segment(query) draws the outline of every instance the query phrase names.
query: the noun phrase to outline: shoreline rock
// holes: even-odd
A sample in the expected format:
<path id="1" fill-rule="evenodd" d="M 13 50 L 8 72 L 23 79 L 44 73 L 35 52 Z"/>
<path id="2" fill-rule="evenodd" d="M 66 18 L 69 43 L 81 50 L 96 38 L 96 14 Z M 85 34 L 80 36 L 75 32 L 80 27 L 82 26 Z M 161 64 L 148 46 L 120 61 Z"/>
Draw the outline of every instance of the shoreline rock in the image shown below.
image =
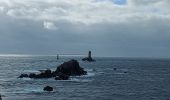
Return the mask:
<path id="1" fill-rule="evenodd" d="M 59 66 L 57 68 L 55 72 L 54 71 L 55 74 L 59 73 L 63 73 L 63 74 L 71 76 L 75 76 L 86 75 L 87 73 L 88 72 L 84 71 L 84 69 L 80 67 L 80 66 L 77 60 L 71 60 L 67 62 L 65 62 Z"/>
<path id="2" fill-rule="evenodd" d="M 22 74 L 18 77 L 21 78 L 25 78 L 23 77 L 27 78 L 30 76 L 27 74 Z"/>
<path id="3" fill-rule="evenodd" d="M 55 78 L 55 80 L 68 80 L 70 76 L 68 75 L 62 74 L 64 73 L 59 73 Z"/>
<path id="4" fill-rule="evenodd" d="M 46 91 L 50 92 L 53 91 L 53 87 L 47 86 L 46 87 L 45 86 L 43 90 Z"/>
<path id="5" fill-rule="evenodd" d="M 32 73 L 28 74 L 30 75 L 26 74 L 22 74 L 18 77 L 21 78 L 32 78 L 36 79 L 47 78 L 51 78 L 55 77 L 55 80 L 68 80 L 69 78 L 69 76 L 75 76 L 86 75 L 87 73 L 87 71 L 84 71 L 84 69 L 80 67 L 80 66 L 77 60 L 71 60 L 67 62 L 62 63 L 64 64 L 59 65 L 55 71 L 50 71 L 52 70 L 48 69 L 38 74 Z"/>

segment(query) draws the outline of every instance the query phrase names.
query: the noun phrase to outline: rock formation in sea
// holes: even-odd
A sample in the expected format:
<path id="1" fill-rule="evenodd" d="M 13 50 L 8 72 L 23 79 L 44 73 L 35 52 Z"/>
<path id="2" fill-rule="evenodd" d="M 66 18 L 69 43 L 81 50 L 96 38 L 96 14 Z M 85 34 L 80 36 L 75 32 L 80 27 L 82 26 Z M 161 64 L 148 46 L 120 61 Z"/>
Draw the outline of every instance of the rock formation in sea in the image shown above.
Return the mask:
<path id="1" fill-rule="evenodd" d="M 96 60 L 92 59 L 91 55 L 91 51 L 89 51 L 88 55 L 89 56 L 82 59 L 83 61 L 94 62 Z"/>
<path id="2" fill-rule="evenodd" d="M 88 72 L 84 71 L 84 69 L 80 67 L 80 66 L 77 60 L 71 60 L 67 62 L 65 62 L 59 66 L 57 68 L 55 72 L 54 70 L 54 74 L 58 75 L 56 74 L 61 73 L 71 76 L 75 76 L 86 75 L 87 73 Z"/>
<path id="3" fill-rule="evenodd" d="M 118 69 L 116 68 L 112 68 L 116 71 Z"/>
<path id="4" fill-rule="evenodd" d="M 30 76 L 27 74 L 22 74 L 18 77 L 20 78 L 24 78 L 25 76 L 25 78 Z"/>
<path id="5" fill-rule="evenodd" d="M 53 91 L 53 87 L 47 86 L 46 87 L 45 86 L 43 90 L 46 91 L 50 92 Z"/>
<path id="6" fill-rule="evenodd" d="M 52 70 L 48 69 L 38 74 L 32 73 L 28 75 L 29 74 L 22 74 L 18 77 L 21 78 L 25 78 L 23 77 L 28 78 L 32 78 L 36 79 L 45 78 L 50 78 L 55 77 L 55 80 L 68 80 L 69 78 L 69 76 L 76 76 L 85 75 L 88 73 L 82 68 L 81 68 L 77 60 L 71 60 L 67 62 L 62 63 L 64 64 L 59 65 L 55 71 L 50 71 Z"/>
<path id="7" fill-rule="evenodd" d="M 56 75 L 55 80 L 68 80 L 70 76 L 59 72 L 57 76 Z"/>

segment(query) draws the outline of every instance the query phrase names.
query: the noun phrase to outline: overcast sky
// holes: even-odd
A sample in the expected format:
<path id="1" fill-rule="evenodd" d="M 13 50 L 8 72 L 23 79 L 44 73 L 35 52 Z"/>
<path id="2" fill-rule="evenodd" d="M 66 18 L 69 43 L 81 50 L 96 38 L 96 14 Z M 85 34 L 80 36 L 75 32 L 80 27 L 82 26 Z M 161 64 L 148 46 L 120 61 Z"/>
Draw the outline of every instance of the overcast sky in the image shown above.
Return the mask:
<path id="1" fill-rule="evenodd" d="M 74 54 L 86 54 L 88 50 L 92 50 L 93 54 L 97 56 L 130 57 L 170 57 L 170 0 L 102 0 L 0 0 L 0 54 L 55 54 L 59 53 Z"/>

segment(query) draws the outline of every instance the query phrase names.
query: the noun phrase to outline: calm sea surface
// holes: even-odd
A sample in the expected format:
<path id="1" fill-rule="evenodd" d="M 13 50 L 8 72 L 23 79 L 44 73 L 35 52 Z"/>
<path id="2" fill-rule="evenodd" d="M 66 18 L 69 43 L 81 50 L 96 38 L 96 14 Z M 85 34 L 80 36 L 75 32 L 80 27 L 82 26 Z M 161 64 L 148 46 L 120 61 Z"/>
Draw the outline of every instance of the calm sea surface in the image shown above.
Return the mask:
<path id="1" fill-rule="evenodd" d="M 170 59 L 153 59 L 131 58 L 94 58 L 98 61 L 90 63 L 81 61 L 81 57 L 62 57 L 57 61 L 55 56 L 11 56 L 13 57 L 7 56 L 0 56 L 0 93 L 2 96 L 3 100 L 170 100 Z M 81 67 L 83 67 L 88 73 L 88 75 L 77 77 L 71 77 L 71 79 L 66 81 L 57 81 L 52 78 L 50 79 L 30 79 L 28 78 L 20 79 L 16 78 L 22 73 L 26 73 L 39 72 L 39 70 L 43 70 L 49 68 L 55 70 L 57 66 L 68 60 L 73 59 L 73 58 L 79 61 Z M 54 87 L 54 92 L 44 92 L 43 87 L 47 85 Z M 115 67 L 118 70 L 114 70 Z"/>

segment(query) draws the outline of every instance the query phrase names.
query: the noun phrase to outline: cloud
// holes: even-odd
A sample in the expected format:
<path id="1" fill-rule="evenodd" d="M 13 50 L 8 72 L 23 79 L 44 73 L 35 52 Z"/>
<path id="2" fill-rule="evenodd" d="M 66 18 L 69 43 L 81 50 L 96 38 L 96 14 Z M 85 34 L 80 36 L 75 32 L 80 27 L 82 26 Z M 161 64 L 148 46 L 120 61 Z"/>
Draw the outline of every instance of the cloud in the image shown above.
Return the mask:
<path id="1" fill-rule="evenodd" d="M 116 56 L 165 56 L 170 56 L 167 52 L 170 48 L 168 44 L 170 39 L 170 13 L 169 0 L 114 0 L 47 0 L 0 0 L 0 45 L 4 50 L 2 51 L 21 51 L 26 53 L 29 52 L 56 53 L 56 51 L 71 52 L 84 52 L 90 49 L 95 50 L 97 54 L 109 55 Z M 114 2 L 126 2 L 124 3 L 116 3 Z M 15 48 L 15 50 L 12 50 L 11 47 Z M 55 33 L 53 34 L 46 34 L 48 33 Z"/>
<path id="2" fill-rule="evenodd" d="M 131 3 L 135 5 L 146 5 L 144 6 L 151 4 L 149 5 L 158 4 L 166 4 L 170 2 L 169 0 L 129 0 L 129 3 Z"/>
<path id="3" fill-rule="evenodd" d="M 133 21 L 133 19 L 138 20 L 146 20 L 152 18 L 150 17 L 170 18 L 169 12 L 170 14 L 170 10 L 166 9 L 170 7 L 166 6 L 164 6 L 170 2 L 167 0 L 161 0 L 163 1 L 157 0 L 149 0 L 151 1 L 145 0 L 129 0 L 126 2 L 128 3 L 123 5 L 115 4 L 110 0 L 95 1 L 95 0 L 65 0 L 44 0 L 46 1 L 38 0 L 21 0 L 23 1 L 17 0 L 0 0 L 1 8 L 3 7 L 3 8 L 6 12 L 6 14 L 12 17 L 20 19 L 26 19 L 38 21 L 43 21 L 43 22 L 47 20 L 52 22 L 54 23 L 58 21 L 64 20 L 73 23 L 79 23 L 90 24 L 106 22 L 111 22 L 116 23 L 129 21 Z"/>
<path id="4" fill-rule="evenodd" d="M 4 11 L 4 7 L 0 7 L 0 12 L 3 12 Z"/>
<path id="5" fill-rule="evenodd" d="M 44 22 L 44 28 L 51 30 L 57 30 L 57 28 L 54 23 L 50 22 Z"/>

